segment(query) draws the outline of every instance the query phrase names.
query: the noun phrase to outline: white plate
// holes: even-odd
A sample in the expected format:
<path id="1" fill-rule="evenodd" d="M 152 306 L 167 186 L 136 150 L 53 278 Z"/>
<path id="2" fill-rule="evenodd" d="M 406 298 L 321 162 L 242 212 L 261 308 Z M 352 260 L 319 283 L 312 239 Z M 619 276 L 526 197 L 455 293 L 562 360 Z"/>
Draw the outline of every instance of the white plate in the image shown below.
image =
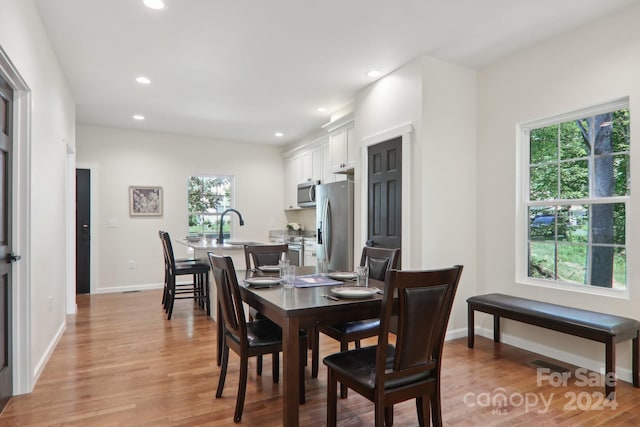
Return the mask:
<path id="1" fill-rule="evenodd" d="M 277 277 L 255 277 L 251 278 L 248 278 L 244 280 L 247 283 L 256 288 L 261 287 L 270 287 L 281 283 L 281 278 Z"/>
<path id="2" fill-rule="evenodd" d="M 278 272 L 280 271 L 280 267 L 277 265 L 264 265 L 258 267 L 259 270 L 265 272 Z"/>
<path id="3" fill-rule="evenodd" d="M 331 272 L 327 275 L 331 278 L 337 280 L 351 280 L 356 278 L 356 273 L 354 272 Z"/>
<path id="4" fill-rule="evenodd" d="M 372 296 L 376 294 L 377 290 L 376 288 L 360 287 L 354 287 L 344 286 L 342 287 L 335 287 L 331 289 L 331 293 L 336 296 L 342 298 L 348 298 L 352 299 L 367 298 Z"/>

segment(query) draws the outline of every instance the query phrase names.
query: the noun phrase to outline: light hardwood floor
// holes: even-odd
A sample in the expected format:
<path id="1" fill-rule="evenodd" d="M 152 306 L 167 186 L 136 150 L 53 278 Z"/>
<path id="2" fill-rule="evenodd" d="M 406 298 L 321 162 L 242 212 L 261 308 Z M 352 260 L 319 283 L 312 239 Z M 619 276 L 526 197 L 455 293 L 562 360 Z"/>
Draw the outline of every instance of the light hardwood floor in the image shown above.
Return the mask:
<path id="1" fill-rule="evenodd" d="M 78 315 L 68 317 L 67 329 L 31 394 L 14 397 L 0 416 L 1 426 L 232 426 L 238 375 L 238 358 L 232 352 L 223 399 L 214 398 L 219 371 L 215 363 L 216 324 L 194 308 L 190 301 L 177 301 L 172 321 L 167 321 L 160 303 L 161 291 L 132 292 L 78 297 Z M 529 363 L 537 359 L 572 368 L 567 364 L 478 337 L 475 350 L 468 350 L 465 339 L 449 341 L 445 346 L 442 379 L 443 417 L 446 426 L 640 426 L 640 390 L 619 380 L 616 408 L 597 405 L 602 387 L 579 387 L 571 377 L 566 387 L 552 387 L 547 380 L 538 386 L 536 368 Z M 262 377 L 256 377 L 254 359 L 251 363 L 242 426 L 281 426 L 281 385 L 272 383 L 270 361 L 267 356 Z M 319 378 L 306 380 L 307 403 L 300 407 L 301 426 L 325 426 L 326 371 L 321 363 Z M 373 405 L 352 391 L 347 399 L 338 401 L 339 426 L 373 426 Z M 414 402 L 408 402 L 395 406 L 395 426 L 417 426 Z M 321 336 L 321 357 L 338 350 L 337 342 Z M 502 393 L 507 397 L 507 405 L 491 404 L 492 399 Z M 541 398 L 551 402 L 547 409 Z"/>

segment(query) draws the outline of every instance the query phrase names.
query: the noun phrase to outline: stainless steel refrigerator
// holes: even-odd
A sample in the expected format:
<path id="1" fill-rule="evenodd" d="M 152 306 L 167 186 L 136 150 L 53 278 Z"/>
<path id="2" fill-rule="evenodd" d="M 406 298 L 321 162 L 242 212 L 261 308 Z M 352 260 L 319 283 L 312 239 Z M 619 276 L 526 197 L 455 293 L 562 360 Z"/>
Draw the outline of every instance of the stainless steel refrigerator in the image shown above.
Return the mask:
<path id="1" fill-rule="evenodd" d="M 354 271 L 353 254 L 354 224 L 353 217 L 354 195 L 354 186 L 353 181 L 340 181 L 316 186 L 316 206 L 317 244 L 317 256 L 318 262 L 324 261 L 329 271 Z"/>

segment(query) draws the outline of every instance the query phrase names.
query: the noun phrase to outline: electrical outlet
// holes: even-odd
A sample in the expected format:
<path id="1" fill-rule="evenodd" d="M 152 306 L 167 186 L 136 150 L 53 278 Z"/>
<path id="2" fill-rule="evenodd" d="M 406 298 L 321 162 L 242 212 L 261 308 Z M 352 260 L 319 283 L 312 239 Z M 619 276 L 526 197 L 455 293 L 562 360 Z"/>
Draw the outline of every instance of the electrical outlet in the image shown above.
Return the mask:
<path id="1" fill-rule="evenodd" d="M 136 264 L 135 261 L 131 260 L 129 262 L 129 269 L 134 270 L 136 268 Z"/>
<path id="2" fill-rule="evenodd" d="M 53 297 L 51 296 L 50 295 L 48 299 L 49 305 L 49 312 L 53 311 L 52 310 L 53 302 Z"/>

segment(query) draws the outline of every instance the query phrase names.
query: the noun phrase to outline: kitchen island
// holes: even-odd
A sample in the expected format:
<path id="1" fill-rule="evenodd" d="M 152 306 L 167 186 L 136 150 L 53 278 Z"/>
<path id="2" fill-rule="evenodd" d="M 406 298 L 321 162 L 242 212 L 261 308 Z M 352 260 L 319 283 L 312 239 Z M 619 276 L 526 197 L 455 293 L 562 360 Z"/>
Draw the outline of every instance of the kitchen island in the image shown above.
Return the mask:
<path id="1" fill-rule="evenodd" d="M 194 258 L 204 263 L 209 264 L 208 253 L 211 252 L 215 255 L 222 256 L 231 256 L 236 270 L 245 270 L 245 264 L 244 245 L 252 245 L 269 244 L 253 241 L 227 241 L 221 244 L 214 239 L 204 238 L 200 239 L 177 239 L 176 242 L 192 249 Z M 214 287 L 215 283 L 213 277 L 210 277 L 210 294 L 211 316 L 214 320 L 217 320 L 217 310 L 218 308 L 216 292 Z"/>

